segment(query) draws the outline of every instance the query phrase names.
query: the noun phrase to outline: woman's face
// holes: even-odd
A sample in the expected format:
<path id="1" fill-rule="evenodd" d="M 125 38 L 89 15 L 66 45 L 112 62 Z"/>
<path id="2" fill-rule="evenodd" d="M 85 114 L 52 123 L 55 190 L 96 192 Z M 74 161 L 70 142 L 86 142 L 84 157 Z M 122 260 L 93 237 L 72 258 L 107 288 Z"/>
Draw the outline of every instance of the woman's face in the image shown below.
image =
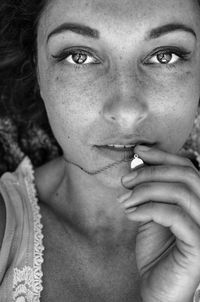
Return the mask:
<path id="1" fill-rule="evenodd" d="M 55 136 L 62 149 L 66 159 L 80 166 L 86 171 L 98 171 L 127 157 L 128 152 L 117 145 L 125 146 L 141 144 L 145 142 L 172 153 L 176 153 L 183 145 L 191 131 L 199 100 L 200 92 L 200 9 L 196 0 L 87 0 L 52 0 L 41 16 L 38 28 L 38 77 L 42 97 L 44 101 L 51 126 Z M 130 163 L 124 162 L 95 175 L 103 180 L 115 183 L 128 171 Z"/>

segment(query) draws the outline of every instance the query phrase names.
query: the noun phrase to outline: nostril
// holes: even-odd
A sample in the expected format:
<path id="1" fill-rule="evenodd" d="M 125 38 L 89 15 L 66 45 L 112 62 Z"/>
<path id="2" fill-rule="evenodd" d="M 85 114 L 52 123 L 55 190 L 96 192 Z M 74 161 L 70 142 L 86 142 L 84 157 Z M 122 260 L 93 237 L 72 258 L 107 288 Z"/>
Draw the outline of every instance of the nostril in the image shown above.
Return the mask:
<path id="1" fill-rule="evenodd" d="M 132 128 L 134 124 L 140 122 L 145 119 L 148 113 L 148 109 L 146 103 L 143 103 L 143 101 L 132 100 L 132 99 L 122 101 L 121 99 L 117 98 L 113 98 L 106 101 L 101 111 L 101 115 L 109 122 L 115 124 L 119 124 L 119 126 L 127 128 Z"/>

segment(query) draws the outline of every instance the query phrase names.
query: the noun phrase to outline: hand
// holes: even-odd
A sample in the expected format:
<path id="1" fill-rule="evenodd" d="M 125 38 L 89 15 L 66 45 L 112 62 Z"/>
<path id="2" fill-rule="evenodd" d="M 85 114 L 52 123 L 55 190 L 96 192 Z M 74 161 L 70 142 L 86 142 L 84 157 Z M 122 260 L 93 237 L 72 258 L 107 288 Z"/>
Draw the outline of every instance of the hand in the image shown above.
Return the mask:
<path id="1" fill-rule="evenodd" d="M 141 295 L 144 302 L 191 302 L 196 289 L 200 281 L 200 175 L 189 159 L 153 148 L 143 152 L 139 145 L 135 150 L 147 165 L 142 167 L 122 178 L 122 182 L 126 188 L 132 190 L 127 194 L 123 196 L 119 199 L 129 220 L 140 222 L 136 244 L 136 255 L 138 268 L 141 276 Z"/>

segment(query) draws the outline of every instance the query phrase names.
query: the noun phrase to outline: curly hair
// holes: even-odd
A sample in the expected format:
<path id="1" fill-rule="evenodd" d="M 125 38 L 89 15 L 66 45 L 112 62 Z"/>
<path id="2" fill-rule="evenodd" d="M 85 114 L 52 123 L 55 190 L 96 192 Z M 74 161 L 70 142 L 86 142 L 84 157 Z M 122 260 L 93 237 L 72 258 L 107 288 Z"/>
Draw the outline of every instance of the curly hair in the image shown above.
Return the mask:
<path id="1" fill-rule="evenodd" d="M 35 64 L 33 60 L 36 53 L 36 34 L 38 21 L 43 10 L 47 4 L 47 0 L 6 0 L 0 2 L 0 122 L 0 151 L 1 157 L 0 170 L 0 174 L 7 170 L 14 170 L 21 159 L 22 154 L 28 155 L 35 166 L 39 166 L 62 153 L 61 149 L 55 139 L 50 128 L 44 104 L 40 94 L 36 76 Z M 13 145 L 22 152 L 11 152 Z"/>
<path id="2" fill-rule="evenodd" d="M 43 114 L 43 103 L 41 100 L 37 86 L 37 82 L 35 68 L 33 60 L 35 49 L 36 51 L 36 30 L 38 17 L 46 3 L 46 0 L 37 0 L 33 1 L 25 0 L 8 0 L 1 2 L 0 7 L 0 64 L 1 86 L 2 86 L 1 95 L 9 101 L 9 104 L 4 107 L 1 113 L 5 114 L 10 109 L 14 109 L 14 113 L 23 117 L 24 109 L 30 119 L 29 113 L 33 119 L 40 113 Z"/>
<path id="3" fill-rule="evenodd" d="M 41 15 L 49 0 L 1 0 L 0 3 L 0 159 L 0 175 L 7 170 L 14 170 L 25 155 L 29 156 L 34 166 L 38 166 L 63 153 L 53 135 L 48 120 L 43 101 L 40 95 L 39 87 L 37 82 L 36 69 L 34 59 L 36 52 L 37 25 Z M 186 144 L 188 150 L 192 145 L 194 140 L 190 137 Z M 198 146 L 195 145 L 194 149 L 200 149 L 200 141 Z M 200 4 L 200 0 L 196 1 Z"/>

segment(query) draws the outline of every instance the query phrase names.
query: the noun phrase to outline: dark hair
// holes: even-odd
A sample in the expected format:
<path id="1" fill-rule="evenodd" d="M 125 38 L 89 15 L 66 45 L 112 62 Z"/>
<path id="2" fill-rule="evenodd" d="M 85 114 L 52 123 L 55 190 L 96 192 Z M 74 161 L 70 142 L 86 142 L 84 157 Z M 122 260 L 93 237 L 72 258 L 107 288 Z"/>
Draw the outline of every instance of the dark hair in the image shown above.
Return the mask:
<path id="1" fill-rule="evenodd" d="M 62 153 L 51 131 L 43 102 L 41 98 L 37 82 L 34 58 L 36 54 L 36 34 L 39 17 L 47 4 L 47 0 L 1 0 L 0 3 L 0 122 L 0 173 L 8 169 L 10 170 L 15 169 L 21 158 L 20 154 L 24 154 L 29 156 L 36 167 Z M 13 148 L 13 143 L 22 153 L 14 151 L 15 154 L 9 154 Z M 1 167 L 3 161 L 5 168 Z"/>

